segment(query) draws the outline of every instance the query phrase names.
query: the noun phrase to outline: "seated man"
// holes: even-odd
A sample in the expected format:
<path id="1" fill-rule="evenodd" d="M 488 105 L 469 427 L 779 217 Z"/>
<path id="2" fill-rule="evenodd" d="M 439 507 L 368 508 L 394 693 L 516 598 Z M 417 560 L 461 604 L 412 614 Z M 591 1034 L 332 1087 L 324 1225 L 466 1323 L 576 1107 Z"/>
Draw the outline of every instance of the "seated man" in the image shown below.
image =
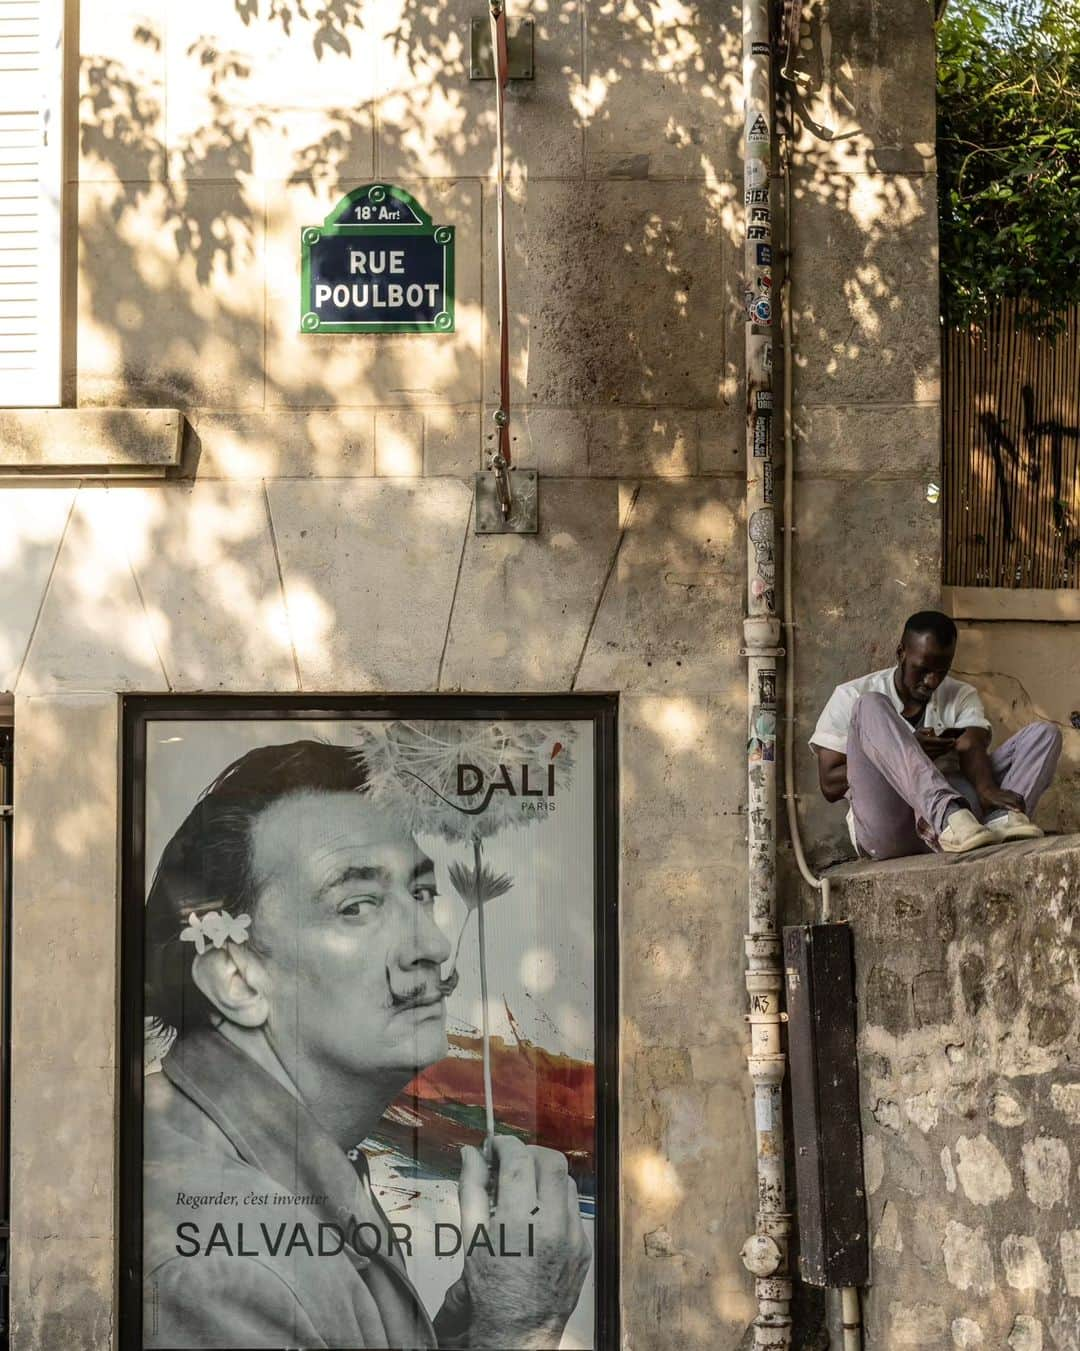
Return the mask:
<path id="1" fill-rule="evenodd" d="M 1046 721 L 1030 724 L 990 754 L 991 729 L 976 689 L 948 675 L 955 653 L 957 630 L 952 620 L 940 612 L 922 611 L 908 618 L 897 651 L 897 665 L 837 686 L 821 714 L 810 742 L 817 756 L 821 790 L 828 802 L 849 799 L 848 827 L 858 853 L 878 860 L 931 851 L 961 853 L 986 845 L 1039 836 L 1043 833 L 1029 818 L 1053 777 L 1063 741 L 1058 727 Z"/>

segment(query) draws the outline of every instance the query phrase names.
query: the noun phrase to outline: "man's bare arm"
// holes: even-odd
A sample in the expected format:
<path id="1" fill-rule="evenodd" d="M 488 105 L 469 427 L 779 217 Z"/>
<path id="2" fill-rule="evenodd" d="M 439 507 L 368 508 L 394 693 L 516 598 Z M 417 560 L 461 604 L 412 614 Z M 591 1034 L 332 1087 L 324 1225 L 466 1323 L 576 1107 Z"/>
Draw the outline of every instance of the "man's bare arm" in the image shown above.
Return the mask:
<path id="1" fill-rule="evenodd" d="M 956 744 L 961 772 L 974 788 L 984 810 L 991 811 L 1006 808 L 1021 811 L 1025 810 L 1024 800 L 1018 794 L 999 788 L 996 783 L 988 750 L 990 734 L 985 728 L 969 727 L 964 729 Z"/>
<path id="2" fill-rule="evenodd" d="M 847 765 L 847 757 L 842 753 L 815 745 L 814 749 L 817 759 L 820 790 L 827 801 L 834 802 L 841 800 L 848 792 Z"/>

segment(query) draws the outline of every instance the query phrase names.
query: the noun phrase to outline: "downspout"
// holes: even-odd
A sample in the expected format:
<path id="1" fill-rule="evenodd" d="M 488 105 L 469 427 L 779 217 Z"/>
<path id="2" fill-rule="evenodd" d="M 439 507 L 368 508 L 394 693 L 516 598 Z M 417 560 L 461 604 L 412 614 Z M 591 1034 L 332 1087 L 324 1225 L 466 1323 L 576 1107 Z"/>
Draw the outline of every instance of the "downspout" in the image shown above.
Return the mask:
<path id="1" fill-rule="evenodd" d="M 829 880 L 814 873 L 808 865 L 801 836 L 795 784 L 795 652 L 796 642 L 793 587 L 794 521 L 793 352 L 792 322 L 790 305 L 792 260 L 791 233 L 790 136 L 785 137 L 782 168 L 784 187 L 784 274 L 780 302 L 783 336 L 784 537 L 783 596 L 783 619 L 785 646 L 784 785 L 788 829 L 798 869 L 805 882 L 821 894 L 821 920 L 829 921 L 831 908 Z"/>
<path id="2" fill-rule="evenodd" d="M 743 653 L 747 658 L 748 749 L 747 780 L 748 897 L 747 970 L 751 1040 L 748 1067 L 753 1082 L 757 1173 L 756 1231 L 743 1247 L 743 1262 L 754 1276 L 758 1311 L 754 1325 L 754 1348 L 787 1348 L 791 1343 L 790 1217 L 787 1208 L 783 1131 L 782 1088 L 786 1064 L 781 1038 L 782 953 L 778 928 L 776 878 L 776 769 L 777 659 L 780 654 L 780 626 L 776 609 L 775 523 L 772 446 L 773 366 L 772 234 L 770 188 L 773 113 L 769 0 L 742 0 L 744 120 L 743 154 L 745 219 L 744 269 L 746 388 L 745 421 L 746 447 L 747 595 Z"/>

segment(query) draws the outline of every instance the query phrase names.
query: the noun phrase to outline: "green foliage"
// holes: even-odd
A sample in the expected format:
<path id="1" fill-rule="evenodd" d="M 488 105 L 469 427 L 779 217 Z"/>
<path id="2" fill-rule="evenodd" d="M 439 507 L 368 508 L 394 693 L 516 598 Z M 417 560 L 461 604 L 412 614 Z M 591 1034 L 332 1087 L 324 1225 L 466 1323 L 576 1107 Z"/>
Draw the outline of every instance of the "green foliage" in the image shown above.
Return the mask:
<path id="1" fill-rule="evenodd" d="M 998 298 L 1023 297 L 1027 323 L 1040 330 L 1055 330 L 1063 307 L 1080 302 L 1080 0 L 951 0 L 937 29 L 938 151 L 943 313 L 950 327 L 980 322 Z"/>

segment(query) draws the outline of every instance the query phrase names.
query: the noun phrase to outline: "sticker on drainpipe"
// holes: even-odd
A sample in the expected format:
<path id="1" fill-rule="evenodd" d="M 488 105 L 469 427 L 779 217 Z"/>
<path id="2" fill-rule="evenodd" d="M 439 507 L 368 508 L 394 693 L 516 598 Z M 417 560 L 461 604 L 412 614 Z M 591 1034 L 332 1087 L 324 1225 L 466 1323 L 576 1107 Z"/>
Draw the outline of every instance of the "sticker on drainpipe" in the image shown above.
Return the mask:
<path id="1" fill-rule="evenodd" d="M 748 127 L 746 135 L 747 141 L 752 144 L 766 144 L 770 141 L 769 126 L 764 114 L 758 112 Z"/>

